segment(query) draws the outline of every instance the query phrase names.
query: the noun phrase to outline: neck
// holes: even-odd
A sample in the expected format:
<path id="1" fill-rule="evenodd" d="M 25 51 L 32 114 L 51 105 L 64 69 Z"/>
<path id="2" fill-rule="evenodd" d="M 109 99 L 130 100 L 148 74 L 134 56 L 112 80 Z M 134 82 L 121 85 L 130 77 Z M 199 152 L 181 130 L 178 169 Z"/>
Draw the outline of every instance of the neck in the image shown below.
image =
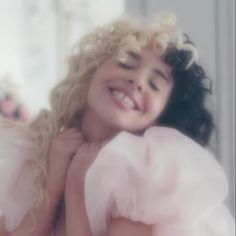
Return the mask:
<path id="1" fill-rule="evenodd" d="M 100 119 L 96 116 L 90 113 L 86 113 L 86 111 L 82 118 L 80 124 L 80 129 L 83 134 L 85 138 L 88 142 L 100 142 L 105 140 L 110 139 L 116 135 L 119 131 L 111 127 L 106 123 L 102 120 Z"/>

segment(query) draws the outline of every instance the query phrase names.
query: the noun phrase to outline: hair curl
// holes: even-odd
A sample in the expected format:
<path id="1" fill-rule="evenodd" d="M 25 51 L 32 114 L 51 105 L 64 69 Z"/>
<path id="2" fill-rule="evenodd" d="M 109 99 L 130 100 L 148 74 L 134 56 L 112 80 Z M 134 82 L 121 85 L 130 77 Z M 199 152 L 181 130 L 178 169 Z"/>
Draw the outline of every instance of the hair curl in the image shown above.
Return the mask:
<path id="1" fill-rule="evenodd" d="M 191 57 L 190 52 L 183 50 L 179 50 L 175 48 L 170 48 L 166 53 L 164 57 L 165 62 L 169 64 L 172 68 L 172 76 L 174 80 L 174 87 L 168 104 L 164 112 L 158 120 L 158 124 L 175 128 L 192 138 L 200 144 L 204 146 L 208 144 L 211 135 L 214 128 L 214 124 L 212 115 L 206 106 L 206 97 L 211 94 L 212 90 L 211 85 L 211 79 L 206 74 L 203 68 L 198 63 L 194 62 L 191 66 L 186 69 L 186 65 Z M 205 81 L 210 80 L 210 86 L 207 87 Z M 188 39 L 185 43 L 190 43 Z"/>
<path id="2" fill-rule="evenodd" d="M 86 95 L 90 81 L 97 69 L 102 63 L 113 55 L 117 55 L 120 60 L 126 60 L 128 51 L 139 52 L 145 47 L 151 47 L 156 54 L 162 56 L 166 62 L 173 67 L 173 75 L 175 82 L 174 90 L 169 103 L 161 118 L 158 121 L 158 125 L 162 124 L 176 128 L 190 136 L 202 144 L 207 144 L 212 128 L 212 118 L 204 106 L 205 98 L 208 90 L 205 90 L 202 82 L 206 76 L 201 67 L 196 63 L 197 59 L 197 52 L 195 47 L 185 40 L 181 31 L 176 24 L 176 20 L 174 15 L 161 15 L 150 25 L 145 25 L 138 21 L 128 18 L 119 19 L 105 26 L 96 28 L 93 32 L 83 37 L 79 44 L 74 48 L 74 52 L 70 60 L 70 66 L 68 76 L 56 86 L 52 92 L 50 100 L 51 110 L 42 110 L 29 127 L 33 131 L 32 135 L 35 142 L 35 152 L 33 158 L 32 164 L 38 175 L 36 181 L 37 197 L 39 201 L 45 195 L 44 187 L 47 176 L 48 154 L 51 138 L 55 136 L 62 130 L 75 125 L 83 112 L 84 105 L 86 101 Z"/>

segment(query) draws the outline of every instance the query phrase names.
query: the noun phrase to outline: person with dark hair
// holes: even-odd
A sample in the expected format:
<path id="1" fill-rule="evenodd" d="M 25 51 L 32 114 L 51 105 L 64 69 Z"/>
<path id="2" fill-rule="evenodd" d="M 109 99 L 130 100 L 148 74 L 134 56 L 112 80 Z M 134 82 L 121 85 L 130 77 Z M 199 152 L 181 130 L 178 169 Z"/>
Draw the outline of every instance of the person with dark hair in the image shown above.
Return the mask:
<path id="1" fill-rule="evenodd" d="M 175 128 L 187 135 L 203 146 L 208 145 L 209 140 L 215 125 L 214 124 L 212 115 L 206 107 L 205 103 L 207 96 L 211 94 L 211 79 L 206 74 L 202 66 L 195 62 L 186 69 L 187 64 L 191 56 L 191 52 L 184 50 L 179 50 L 174 48 L 167 51 L 164 59 L 172 68 L 172 74 L 175 86 L 169 101 L 169 103 L 158 122 L 159 125 L 161 125 Z M 185 44 L 193 44 L 188 38 L 186 41 L 185 39 Z M 206 87 L 206 80 L 208 80 L 209 87 Z"/>
<path id="2" fill-rule="evenodd" d="M 2 121 L 0 125 L 1 152 L 0 161 L 0 232 L 5 236 L 116 236 L 120 235 L 139 236 L 234 236 L 234 220 L 223 203 L 227 192 L 227 181 L 223 170 L 211 154 L 202 146 L 207 146 L 214 126 L 212 116 L 205 104 L 211 88 L 206 86 L 205 80 L 210 80 L 198 62 L 198 54 L 196 48 L 177 26 L 174 15 L 162 15 L 149 26 L 129 18 L 119 19 L 95 30 L 82 38 L 77 51 L 71 56 L 69 75 L 55 87 L 51 95 L 51 109 L 41 111 L 29 125 L 24 126 Z"/>

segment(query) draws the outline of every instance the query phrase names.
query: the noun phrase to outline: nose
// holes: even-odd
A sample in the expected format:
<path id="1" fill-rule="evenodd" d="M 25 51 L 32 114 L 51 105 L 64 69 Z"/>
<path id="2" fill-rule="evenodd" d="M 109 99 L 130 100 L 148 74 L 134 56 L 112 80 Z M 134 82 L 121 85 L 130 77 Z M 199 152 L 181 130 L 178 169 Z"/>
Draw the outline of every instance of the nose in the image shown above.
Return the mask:
<path id="1" fill-rule="evenodd" d="M 140 74 L 139 75 L 133 76 L 126 79 L 126 82 L 130 85 L 128 86 L 136 87 L 134 88 L 141 92 L 142 91 L 143 91 L 145 83 L 145 80 L 144 75 Z"/>

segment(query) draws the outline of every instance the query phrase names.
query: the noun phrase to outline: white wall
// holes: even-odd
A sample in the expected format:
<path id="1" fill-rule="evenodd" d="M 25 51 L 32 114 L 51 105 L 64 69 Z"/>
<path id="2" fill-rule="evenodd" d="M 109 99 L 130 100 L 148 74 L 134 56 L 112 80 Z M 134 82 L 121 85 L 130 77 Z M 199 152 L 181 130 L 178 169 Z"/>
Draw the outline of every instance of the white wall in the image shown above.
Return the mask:
<path id="1" fill-rule="evenodd" d="M 108 0 L 10 0 L 0 0 L 0 78 L 8 73 L 14 80 L 18 81 L 20 86 L 19 91 L 22 96 L 22 100 L 29 109 L 33 116 L 38 110 L 49 106 L 49 94 L 54 85 L 65 76 L 66 70 L 67 58 L 71 51 L 73 44 L 78 42 L 80 37 L 99 24 L 101 24 L 123 13 L 124 9 L 124 0 L 117 0 L 114 2 Z"/>
<path id="2" fill-rule="evenodd" d="M 23 54 L 23 29 L 22 24 L 23 24 L 21 4 L 21 0 L 7 0 L 9 1 L 0 0 L 0 78 L 7 74 L 12 77 L 13 77 L 18 81 L 23 81 L 23 71 L 21 65 L 22 58 Z"/>
<path id="3" fill-rule="evenodd" d="M 55 46 L 55 40 L 53 12 L 50 14 L 43 14 L 49 12 L 50 12 L 50 1 L 46 0 L 36 0 L 32 1 L 26 0 L 0 0 L 0 73 L 0 78 L 7 75 L 15 81 L 19 87 L 18 92 L 22 101 L 26 104 L 31 114 L 36 113 L 40 107 L 48 106 L 48 93 L 52 86 L 57 74 L 55 60 L 56 55 Z"/>
<path id="4" fill-rule="evenodd" d="M 114 1 L 106 0 L 57 0 L 57 5 L 56 9 L 57 15 L 57 21 L 58 53 L 59 77 L 63 77 L 67 71 L 65 60 L 70 55 L 72 47 L 77 43 L 81 37 L 91 31 L 95 27 L 110 21 L 123 13 L 125 9 L 124 0 L 118 0 Z"/>

